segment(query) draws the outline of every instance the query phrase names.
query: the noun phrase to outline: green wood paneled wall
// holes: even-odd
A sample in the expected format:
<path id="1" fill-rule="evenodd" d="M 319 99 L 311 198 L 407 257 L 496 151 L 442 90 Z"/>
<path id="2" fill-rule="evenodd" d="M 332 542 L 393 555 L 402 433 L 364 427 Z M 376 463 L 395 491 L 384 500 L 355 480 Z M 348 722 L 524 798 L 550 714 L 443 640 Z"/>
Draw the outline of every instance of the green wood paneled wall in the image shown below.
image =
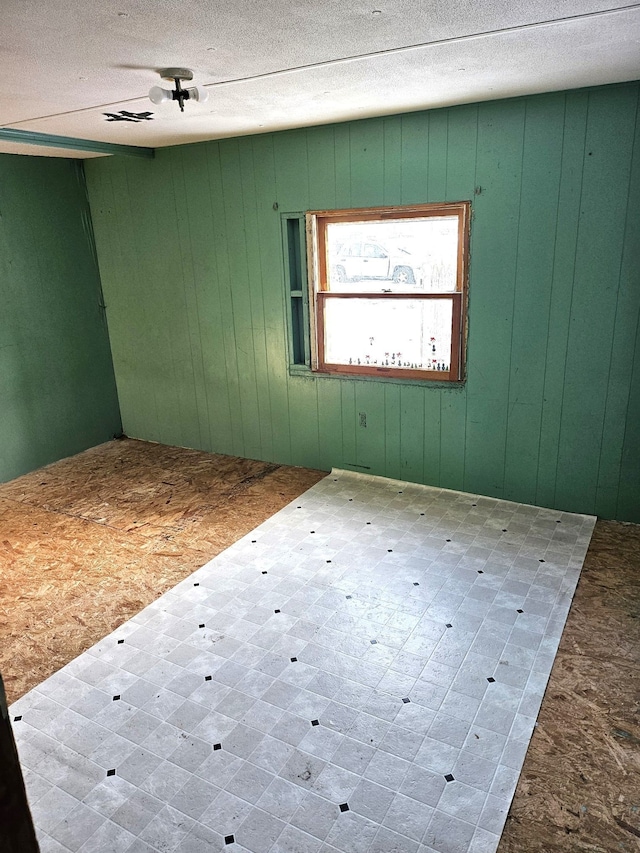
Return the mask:
<path id="1" fill-rule="evenodd" d="M 636 83 L 473 105 L 159 150 L 155 161 L 95 160 L 87 164 L 88 182 L 125 432 L 142 438 L 281 462 L 328 469 L 337 466 L 606 517 L 640 521 L 640 347 L 638 343 L 640 244 L 637 227 L 640 191 L 639 87 Z M 472 199 L 473 203 L 467 381 L 461 388 L 291 375 L 287 365 L 286 302 L 280 216 L 285 211 Z M 367 428 L 359 427 L 358 413 L 366 412 Z"/>
<path id="2" fill-rule="evenodd" d="M 121 431 L 118 403 L 105 319 L 101 301 L 99 277 L 84 181 L 77 161 L 0 154 L 0 481 L 4 481 L 109 439 Z"/>

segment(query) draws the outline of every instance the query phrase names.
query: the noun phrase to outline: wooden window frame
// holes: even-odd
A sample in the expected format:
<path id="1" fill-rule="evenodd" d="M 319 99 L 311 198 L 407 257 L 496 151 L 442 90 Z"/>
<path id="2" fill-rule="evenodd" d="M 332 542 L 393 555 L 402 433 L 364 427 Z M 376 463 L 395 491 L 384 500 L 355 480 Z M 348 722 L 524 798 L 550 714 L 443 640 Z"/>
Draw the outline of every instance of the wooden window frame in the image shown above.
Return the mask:
<path id="1" fill-rule="evenodd" d="M 311 336 L 311 370 L 319 373 L 370 376 L 398 379 L 407 379 L 446 382 L 459 382 L 464 380 L 468 278 L 469 238 L 471 207 L 469 200 L 459 202 L 387 207 L 310 211 L 306 215 L 306 221 L 309 280 L 309 308 Z M 455 291 L 399 291 L 396 287 L 392 293 L 376 291 L 330 291 L 328 277 L 328 252 L 326 234 L 326 225 L 342 222 L 365 222 L 403 219 L 449 217 L 458 216 L 458 248 L 456 286 Z M 444 299 L 452 302 L 452 328 L 449 370 L 428 370 L 367 365 L 338 364 L 327 362 L 324 357 L 325 306 L 328 299 L 364 299 L 381 300 L 423 300 Z"/>

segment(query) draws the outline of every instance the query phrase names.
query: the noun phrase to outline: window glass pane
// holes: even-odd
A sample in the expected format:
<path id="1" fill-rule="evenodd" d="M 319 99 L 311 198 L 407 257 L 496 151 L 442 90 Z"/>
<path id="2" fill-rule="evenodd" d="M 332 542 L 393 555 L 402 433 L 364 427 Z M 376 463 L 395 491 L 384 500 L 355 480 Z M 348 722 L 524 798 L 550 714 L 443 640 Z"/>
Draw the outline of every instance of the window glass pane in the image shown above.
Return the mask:
<path id="1" fill-rule="evenodd" d="M 325 333 L 325 361 L 329 364 L 363 365 L 422 370 L 449 370 L 450 363 L 453 299 L 414 299 L 336 298 L 326 297 L 324 301 Z"/>
<path id="2" fill-rule="evenodd" d="M 425 217 L 326 223 L 328 290 L 335 292 L 357 291 L 418 292 L 450 292 L 456 290 L 458 249 L 458 216 Z"/>

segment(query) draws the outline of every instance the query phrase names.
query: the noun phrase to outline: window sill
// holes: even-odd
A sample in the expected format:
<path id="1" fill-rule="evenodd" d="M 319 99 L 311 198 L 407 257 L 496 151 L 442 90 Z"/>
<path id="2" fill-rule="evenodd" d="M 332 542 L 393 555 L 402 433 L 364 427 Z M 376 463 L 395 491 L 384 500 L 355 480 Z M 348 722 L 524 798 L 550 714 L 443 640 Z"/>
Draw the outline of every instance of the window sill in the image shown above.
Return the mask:
<path id="1" fill-rule="evenodd" d="M 327 373 L 313 370 L 305 365 L 289 365 L 289 376 L 308 380 L 313 379 L 347 381 L 372 382 L 405 386 L 419 386 L 425 388 L 452 389 L 461 389 L 466 385 L 466 380 L 450 381 L 442 381 L 426 379 L 416 379 L 388 376 L 355 374 Z"/>

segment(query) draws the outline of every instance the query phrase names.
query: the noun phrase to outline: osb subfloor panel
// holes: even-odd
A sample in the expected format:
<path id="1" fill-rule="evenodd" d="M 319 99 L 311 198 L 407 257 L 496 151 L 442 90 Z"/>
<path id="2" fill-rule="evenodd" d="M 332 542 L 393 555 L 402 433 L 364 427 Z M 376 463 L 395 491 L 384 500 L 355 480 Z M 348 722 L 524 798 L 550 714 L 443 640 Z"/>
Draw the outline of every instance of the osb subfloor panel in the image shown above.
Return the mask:
<path id="1" fill-rule="evenodd" d="M 0 486 L 0 667 L 10 703 L 91 646 L 224 549 L 257 526 L 327 474 L 323 472 L 206 453 L 127 439 L 110 442 Z"/>
<path id="2" fill-rule="evenodd" d="M 0 486 L 0 667 L 12 702 L 322 478 L 325 473 L 127 440 L 109 443 Z M 640 527 L 598 521 L 498 853 L 577 851 L 640 851 Z"/>
<path id="3" fill-rule="evenodd" d="M 590 545 L 519 782 L 497 853 L 572 851 L 579 853 L 610 853 L 640 850 L 640 526 L 598 520 Z"/>

